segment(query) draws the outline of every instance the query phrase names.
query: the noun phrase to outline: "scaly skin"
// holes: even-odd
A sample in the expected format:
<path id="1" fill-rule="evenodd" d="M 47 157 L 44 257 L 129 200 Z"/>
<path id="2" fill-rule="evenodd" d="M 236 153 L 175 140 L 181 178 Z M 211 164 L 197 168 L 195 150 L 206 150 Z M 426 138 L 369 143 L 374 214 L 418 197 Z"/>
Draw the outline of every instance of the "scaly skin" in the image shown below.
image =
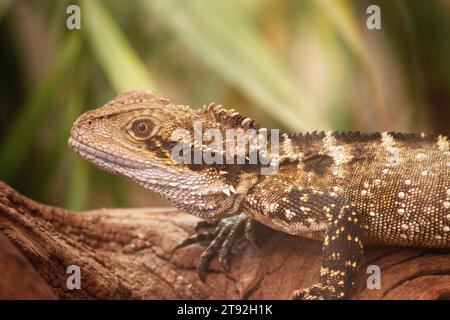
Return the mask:
<path id="1" fill-rule="evenodd" d="M 128 178 L 157 193 L 184 211 L 212 222 L 221 220 L 214 232 L 198 235 L 186 240 L 182 246 L 203 239 L 214 239 L 200 259 L 199 272 L 203 279 L 206 265 L 217 251 L 222 265 L 227 266 L 226 256 L 238 235 L 242 230 L 253 243 L 252 220 L 287 233 L 323 241 L 323 253 L 320 282 L 310 288 L 295 291 L 292 297 L 300 299 L 345 299 L 351 296 L 364 245 L 381 245 L 444 248 L 450 246 L 450 154 L 448 136 L 419 134 L 338 132 L 289 135 L 284 134 L 280 137 L 279 170 L 272 175 L 260 175 L 261 164 L 181 164 L 172 158 L 172 149 L 178 143 L 171 138 L 175 129 L 187 129 L 193 137 L 193 121 L 200 121 L 203 129 L 216 128 L 225 136 L 225 129 L 262 130 L 253 121 L 238 114 L 212 105 L 197 111 L 185 106 L 176 105 L 149 92 L 131 91 L 121 95 L 101 108 L 86 112 L 74 123 L 69 144 L 78 154 L 105 170 Z M 269 158 L 276 156 L 270 152 Z"/>

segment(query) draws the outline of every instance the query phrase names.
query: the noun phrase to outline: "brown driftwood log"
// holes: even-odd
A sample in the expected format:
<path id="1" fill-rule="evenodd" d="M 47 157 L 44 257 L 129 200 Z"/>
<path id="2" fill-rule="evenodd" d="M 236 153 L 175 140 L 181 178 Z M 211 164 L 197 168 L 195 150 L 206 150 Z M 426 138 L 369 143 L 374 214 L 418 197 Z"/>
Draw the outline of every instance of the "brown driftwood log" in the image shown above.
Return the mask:
<path id="1" fill-rule="evenodd" d="M 320 243 L 295 237 L 261 228 L 258 232 L 260 247 L 258 251 L 251 246 L 243 244 L 233 257 L 229 275 L 223 272 L 216 260 L 212 264 L 205 283 L 200 281 L 195 271 L 195 265 L 204 247 L 198 243 L 174 251 L 175 247 L 192 233 L 198 219 L 174 209 L 103 209 L 78 213 L 37 203 L 27 198 L 0 182 L 0 298 L 63 299 L 288 299 L 294 289 L 311 285 L 318 280 L 320 260 Z M 355 299 L 450 299 L 450 250 L 438 250 L 386 248 L 368 248 L 358 282 Z M 366 267 L 373 263 L 381 268 L 381 289 L 366 289 Z M 66 284 L 68 276 L 67 267 L 71 265 L 78 265 L 81 271 L 81 289 L 68 289 Z"/>

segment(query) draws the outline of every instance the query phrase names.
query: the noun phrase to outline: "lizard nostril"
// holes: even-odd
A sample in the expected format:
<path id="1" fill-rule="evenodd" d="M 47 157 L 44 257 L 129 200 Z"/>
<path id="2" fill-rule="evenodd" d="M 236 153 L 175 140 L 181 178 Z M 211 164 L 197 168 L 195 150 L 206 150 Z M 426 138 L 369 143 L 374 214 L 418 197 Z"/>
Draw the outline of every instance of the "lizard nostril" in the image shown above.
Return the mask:
<path id="1" fill-rule="evenodd" d="M 89 120 L 87 123 L 89 126 L 92 125 L 92 120 Z"/>

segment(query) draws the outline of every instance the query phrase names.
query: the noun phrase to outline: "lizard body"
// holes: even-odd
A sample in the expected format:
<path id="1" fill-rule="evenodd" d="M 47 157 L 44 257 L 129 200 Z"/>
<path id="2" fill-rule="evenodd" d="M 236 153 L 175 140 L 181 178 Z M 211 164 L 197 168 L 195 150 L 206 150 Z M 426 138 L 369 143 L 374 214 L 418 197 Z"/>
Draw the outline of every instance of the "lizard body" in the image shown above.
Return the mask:
<path id="1" fill-rule="evenodd" d="M 219 248 L 219 261 L 227 264 L 225 257 L 239 230 L 245 229 L 246 237 L 252 240 L 251 221 L 255 220 L 277 230 L 291 234 L 323 241 L 323 253 L 320 282 L 310 288 L 296 291 L 293 296 L 302 299 L 340 299 L 350 297 L 364 245 L 381 245 L 443 248 L 450 247 L 450 150 L 448 137 L 443 135 L 407 134 L 398 133 L 318 132 L 303 134 L 284 134 L 280 136 L 278 155 L 269 154 L 269 158 L 276 156 L 279 163 L 277 171 L 269 175 L 260 175 L 261 163 L 251 164 L 188 164 L 175 161 L 173 151 L 178 142 L 173 137 L 173 132 L 180 128 L 195 135 L 193 123 L 197 121 L 202 124 L 202 130 L 214 129 L 225 136 L 227 129 L 254 130 L 258 132 L 265 130 L 248 118 L 214 105 L 195 110 L 185 106 L 176 105 L 149 92 L 131 91 L 121 95 L 101 108 L 86 112 L 74 123 L 68 144 L 80 155 L 103 169 L 126 177 L 156 192 L 184 211 L 210 221 L 223 219 L 210 245 L 201 258 L 201 264 L 206 263 Z M 213 145 L 201 145 L 202 150 L 206 147 L 213 155 L 222 154 L 218 147 L 226 141 Z M 190 153 L 200 146 L 189 144 Z M 248 156 L 250 149 L 240 150 Z"/>

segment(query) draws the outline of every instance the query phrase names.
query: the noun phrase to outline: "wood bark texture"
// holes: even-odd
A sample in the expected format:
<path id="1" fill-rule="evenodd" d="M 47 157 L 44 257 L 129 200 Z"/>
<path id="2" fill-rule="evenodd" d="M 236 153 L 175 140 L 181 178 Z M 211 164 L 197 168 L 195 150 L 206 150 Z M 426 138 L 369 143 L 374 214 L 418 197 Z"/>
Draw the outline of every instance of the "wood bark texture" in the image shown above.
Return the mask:
<path id="1" fill-rule="evenodd" d="M 174 209 L 153 208 L 149 209 L 103 209 L 81 212 L 74 212 L 38 203 L 25 197 L 0 181 L 0 299 L 288 299 L 295 289 L 309 286 L 318 281 L 321 256 L 321 243 L 288 235 L 260 226 L 257 231 L 259 250 L 243 242 L 236 246 L 231 262 L 230 273 L 223 272 L 216 259 L 212 262 L 205 284 L 198 277 L 194 269 L 199 257 L 205 247 L 201 244 L 194 244 L 175 250 L 173 249 L 192 233 L 199 219 Z M 367 247 L 354 299 L 450 299 L 450 250 L 443 250 Z M 378 265 L 381 270 L 381 289 L 367 289 L 367 278 L 371 275 L 366 272 L 368 265 Z M 79 266 L 81 273 L 81 289 L 67 289 L 67 268 L 71 265 Z"/>

